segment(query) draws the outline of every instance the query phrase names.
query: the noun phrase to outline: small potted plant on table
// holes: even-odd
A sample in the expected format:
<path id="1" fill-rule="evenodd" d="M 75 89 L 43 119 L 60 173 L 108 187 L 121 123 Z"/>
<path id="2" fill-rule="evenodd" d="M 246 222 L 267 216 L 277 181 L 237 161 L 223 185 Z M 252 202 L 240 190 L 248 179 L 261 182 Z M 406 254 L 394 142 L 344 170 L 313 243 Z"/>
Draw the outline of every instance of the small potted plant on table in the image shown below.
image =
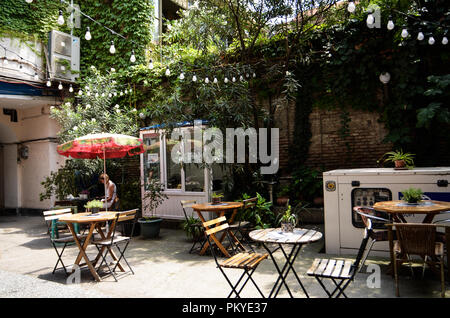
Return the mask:
<path id="1" fill-rule="evenodd" d="M 284 214 L 281 216 L 280 220 L 281 228 L 282 232 L 293 232 L 294 229 L 296 224 L 297 224 L 297 219 L 296 215 L 291 212 L 291 205 L 288 205 L 288 207 Z"/>
<path id="2" fill-rule="evenodd" d="M 98 200 L 93 200 L 88 202 L 86 203 L 88 204 L 84 205 L 85 208 L 92 213 L 98 213 L 101 208 L 103 208 L 103 202 L 102 202 Z"/>
<path id="3" fill-rule="evenodd" d="M 422 199 L 423 193 L 421 189 L 412 188 L 412 187 L 408 189 L 401 192 L 403 195 L 403 196 L 402 200 L 407 202 L 408 204 L 415 205 L 419 204 L 419 203 Z"/>
<path id="4" fill-rule="evenodd" d="M 223 196 L 224 195 L 214 192 L 212 194 L 212 204 L 215 205 L 220 204 L 222 200 Z"/>

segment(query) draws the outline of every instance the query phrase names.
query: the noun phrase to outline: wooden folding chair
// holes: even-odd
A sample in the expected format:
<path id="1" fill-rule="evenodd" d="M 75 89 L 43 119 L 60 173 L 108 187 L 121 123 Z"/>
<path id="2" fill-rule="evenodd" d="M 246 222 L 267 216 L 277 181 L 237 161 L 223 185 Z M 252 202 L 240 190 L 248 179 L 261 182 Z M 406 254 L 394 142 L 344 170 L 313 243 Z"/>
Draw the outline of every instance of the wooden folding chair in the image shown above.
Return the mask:
<path id="1" fill-rule="evenodd" d="M 356 258 L 354 262 L 334 259 L 324 259 L 316 258 L 307 273 L 308 276 L 315 277 L 330 299 L 336 294 L 336 298 L 339 298 L 342 294 L 346 299 L 347 297 L 344 292 L 359 270 L 362 257 L 365 250 L 372 231 L 372 226 L 370 221 L 369 226 L 365 228 L 363 240 L 362 241 Z M 323 282 L 324 279 L 329 279 L 335 284 L 335 289 L 331 291 L 327 289 Z"/>
<path id="2" fill-rule="evenodd" d="M 92 242 L 97 248 L 101 254 L 102 261 L 98 267 L 99 269 L 105 264 L 108 268 L 109 272 L 114 278 L 117 283 L 117 276 L 114 272 L 119 265 L 122 258 L 126 263 L 132 274 L 134 275 L 134 272 L 130 265 L 125 257 L 125 252 L 133 236 L 135 226 L 137 219 L 138 213 L 138 209 L 134 209 L 132 210 L 118 212 L 115 220 L 114 225 L 113 232 L 110 238 L 98 240 Z M 121 222 L 124 222 L 132 220 L 132 228 L 130 236 L 126 236 L 120 235 L 116 236 L 116 231 Z M 113 255 L 112 250 L 114 246 L 120 254 L 120 255 L 113 268 L 111 268 L 106 258 L 108 252 Z M 121 250 L 121 244 L 126 244 Z M 103 252 L 106 247 L 107 251 Z"/>
<path id="3" fill-rule="evenodd" d="M 408 261 L 412 272 L 411 261 L 411 255 L 420 255 L 424 260 L 423 274 L 427 263 L 434 266 L 438 263 L 440 267 L 441 289 L 441 297 L 445 297 L 444 258 L 444 244 L 441 242 L 436 242 L 436 231 L 438 224 L 411 223 L 394 223 L 392 224 L 388 224 L 388 229 L 391 233 L 394 226 L 396 231 L 397 241 L 393 240 L 392 235 L 390 235 L 390 248 L 394 272 L 396 291 L 396 296 L 399 297 L 399 287 L 398 268 L 401 263 Z"/>
<path id="4" fill-rule="evenodd" d="M 48 228 L 47 232 L 49 235 L 51 243 L 55 250 L 58 257 L 57 263 L 55 265 L 52 274 L 54 274 L 56 270 L 60 269 L 64 269 L 66 275 L 70 275 L 69 274 L 62 260 L 62 256 L 67 245 L 75 243 L 75 241 L 72 234 L 61 236 L 59 232 L 61 224 L 56 223 L 61 217 L 73 214 L 71 208 L 66 208 L 64 209 L 59 209 L 43 211 L 44 219 Z M 82 241 L 88 236 L 83 234 L 83 235 L 77 234 L 78 239 Z M 62 246 L 62 250 L 58 250 L 58 246 Z M 59 263 L 61 263 L 62 267 L 58 268 Z"/>
<path id="5" fill-rule="evenodd" d="M 265 254 L 242 252 L 238 253 L 228 258 L 224 262 L 219 262 L 213 247 L 213 241 L 217 244 L 221 244 L 214 234 L 225 230 L 229 241 L 233 246 L 234 240 L 229 235 L 229 225 L 226 221 L 226 217 L 222 216 L 213 220 L 205 222 L 203 224 L 205 228 L 205 234 L 208 241 L 211 253 L 214 257 L 216 263 L 221 272 L 232 289 L 227 298 L 230 298 L 233 293 L 236 295 L 236 298 L 240 298 L 240 294 L 250 279 L 262 297 L 265 298 L 263 294 L 252 277 L 252 275 L 262 260 L 267 258 L 269 254 Z M 226 274 L 224 268 L 240 269 L 244 271 L 235 284 L 233 284 Z M 248 277 L 242 284 L 238 290 L 238 288 L 246 274 Z M 212 229 L 208 227 L 215 225 Z"/>

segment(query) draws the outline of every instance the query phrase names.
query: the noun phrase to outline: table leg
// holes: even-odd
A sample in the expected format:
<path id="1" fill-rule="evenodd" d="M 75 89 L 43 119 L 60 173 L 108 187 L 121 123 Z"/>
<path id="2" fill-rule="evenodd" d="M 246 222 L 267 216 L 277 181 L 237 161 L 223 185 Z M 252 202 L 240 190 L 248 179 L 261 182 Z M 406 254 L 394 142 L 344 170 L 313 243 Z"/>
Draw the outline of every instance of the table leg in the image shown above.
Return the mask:
<path id="1" fill-rule="evenodd" d="M 267 250 L 273 262 L 278 273 L 278 277 L 268 297 L 269 298 L 276 298 L 280 290 L 282 285 L 284 285 L 289 294 L 290 298 L 294 298 L 286 281 L 287 275 L 291 269 L 294 273 L 298 282 L 302 288 L 306 296 L 309 297 L 306 291 L 297 274 L 293 268 L 293 265 L 302 245 L 294 245 L 289 255 L 288 256 L 282 247 L 279 243 L 279 247 L 272 251 L 268 248 L 266 244 L 263 243 L 263 247 Z M 286 258 L 286 262 L 281 271 L 273 255 L 276 250 L 281 249 L 285 258 Z"/>
<path id="2" fill-rule="evenodd" d="M 78 247 L 80 251 L 78 255 L 74 264 L 79 265 L 81 258 L 84 258 L 89 269 L 94 278 L 97 282 L 100 282 L 101 280 L 94 267 L 90 261 L 85 251 L 86 251 L 87 248 L 91 239 L 95 226 L 93 223 L 91 226 L 88 235 L 85 240 L 83 247 L 81 244 L 78 238 L 74 228 L 72 224 L 68 222 L 68 226 L 74 238 L 75 242 Z"/>

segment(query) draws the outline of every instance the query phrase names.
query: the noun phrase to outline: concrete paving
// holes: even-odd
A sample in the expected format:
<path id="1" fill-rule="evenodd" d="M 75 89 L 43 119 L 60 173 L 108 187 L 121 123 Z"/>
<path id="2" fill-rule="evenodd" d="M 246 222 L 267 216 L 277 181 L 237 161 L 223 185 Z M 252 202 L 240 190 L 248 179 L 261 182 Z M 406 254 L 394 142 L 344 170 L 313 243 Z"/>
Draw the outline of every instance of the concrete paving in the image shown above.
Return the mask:
<path id="1" fill-rule="evenodd" d="M 63 297 L 92 298 L 96 297 L 203 298 L 222 298 L 227 296 L 230 289 L 225 279 L 217 268 L 212 256 L 201 256 L 188 253 L 191 245 L 182 230 L 161 229 L 160 238 L 146 240 L 140 237 L 134 237 L 128 249 L 126 255 L 136 274 L 125 274 L 117 282 L 110 276 L 98 283 L 94 281 L 87 268 L 82 269 L 80 282 L 68 281 L 63 271 L 51 273 L 57 257 L 46 233 L 46 227 L 42 218 L 38 217 L 12 216 L 0 216 L 0 297 L 27 297 L 40 298 Z M 384 258 L 369 258 L 366 264 L 376 264 L 380 270 L 380 280 L 373 280 L 376 275 L 363 269 L 347 289 L 346 293 L 349 297 L 360 298 L 395 298 L 394 282 L 391 276 L 387 274 L 389 260 Z M 405 267 L 401 272 L 400 291 L 402 297 L 440 297 L 440 278 L 428 270 L 422 280 L 420 267 L 415 268 L 416 275 L 412 277 L 409 268 Z M 315 257 L 337 257 L 323 253 L 324 239 L 304 247 L 296 261 L 295 268 L 311 297 L 318 298 L 327 297 L 315 279 L 307 276 L 306 272 Z M 268 295 L 277 277 L 276 270 L 271 260 L 269 259 L 262 263 L 253 276 L 265 295 Z M 64 256 L 65 263 L 69 264 L 75 260 L 78 250 L 74 245 L 66 249 Z M 256 289 L 249 283 L 240 296 L 249 298 L 260 297 Z M 294 292 L 295 297 L 306 297 L 296 284 L 294 276 L 290 275 L 288 281 Z M 226 271 L 232 280 L 238 278 L 240 271 L 230 269 Z M 96 247 L 90 246 L 87 252 L 92 259 L 96 254 Z M 304 225 L 321 230 L 324 225 Z M 283 287 L 279 297 L 289 297 Z M 280 251 L 275 256 L 278 261 L 284 259 Z M 353 259 L 355 256 L 341 257 L 343 259 Z M 446 297 L 450 296 L 447 283 Z"/>

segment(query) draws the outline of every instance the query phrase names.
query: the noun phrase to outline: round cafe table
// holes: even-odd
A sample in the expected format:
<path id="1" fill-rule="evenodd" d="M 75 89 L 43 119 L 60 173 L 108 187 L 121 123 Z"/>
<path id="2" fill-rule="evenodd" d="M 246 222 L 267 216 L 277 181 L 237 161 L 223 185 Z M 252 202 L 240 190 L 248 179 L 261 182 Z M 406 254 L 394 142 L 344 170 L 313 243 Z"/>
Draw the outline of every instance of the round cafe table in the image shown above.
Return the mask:
<path id="1" fill-rule="evenodd" d="M 270 228 L 266 229 L 255 230 L 249 233 L 250 238 L 255 241 L 263 244 L 263 246 L 268 252 L 273 262 L 278 273 L 278 277 L 272 289 L 268 298 L 276 298 L 283 284 L 292 299 L 293 297 L 292 293 L 286 281 L 287 276 L 291 270 L 299 285 L 302 289 L 305 295 L 309 298 L 309 296 L 294 268 L 294 263 L 303 245 L 315 242 L 322 238 L 323 234 L 313 229 L 295 228 L 293 232 L 282 232 L 280 228 Z M 285 262 L 281 270 L 273 255 L 277 250 L 281 250 L 284 256 Z M 272 250 L 268 246 L 272 244 L 278 245 L 279 246 Z M 286 247 L 292 246 L 290 253 L 288 255 Z"/>
<path id="2" fill-rule="evenodd" d="M 196 204 L 192 205 L 192 209 L 197 213 L 202 223 L 206 222 L 205 218 L 202 213 L 205 212 L 213 212 L 217 214 L 217 217 L 223 217 L 227 211 L 233 211 L 228 221 L 229 224 L 233 223 L 238 210 L 243 206 L 243 202 L 222 202 L 218 204 L 205 203 Z M 222 253 L 227 257 L 231 257 L 231 256 L 224 246 L 221 244 L 217 244 Z M 206 242 L 203 247 L 199 254 L 204 255 L 209 246 L 209 242 Z M 226 233 L 223 233 L 219 241 L 221 243 L 225 237 Z M 210 227 L 205 227 L 207 231 Z M 239 245 L 239 242 L 236 238 L 236 241 Z"/>
<path id="3" fill-rule="evenodd" d="M 100 277 L 96 271 L 95 266 L 103 252 L 105 247 L 102 248 L 93 262 L 90 261 L 86 253 L 86 250 L 93 236 L 95 229 L 101 237 L 101 239 L 105 239 L 110 238 L 114 230 L 117 212 L 107 211 L 109 212 L 101 212 L 93 214 L 89 212 L 80 213 L 74 214 L 59 218 L 59 222 L 65 222 L 68 226 L 76 244 L 80 251 L 74 263 L 75 265 L 80 266 L 80 262 L 83 257 L 92 275 L 96 281 L 101 281 Z M 89 231 L 83 245 L 81 243 L 74 228 L 74 224 L 90 224 Z M 107 221 L 113 221 L 106 235 L 101 228 L 101 224 Z M 115 261 L 118 261 L 117 257 L 110 248 L 109 252 Z M 121 271 L 125 271 L 119 262 L 118 266 Z"/>
<path id="4" fill-rule="evenodd" d="M 387 201 L 377 202 L 372 206 L 376 210 L 386 212 L 390 214 L 396 222 L 407 223 L 407 222 L 404 216 L 408 214 L 422 214 L 426 216 L 421 223 L 431 223 L 434 217 L 441 212 L 450 210 L 450 202 L 437 201 L 431 200 L 424 200 L 417 204 L 409 204 L 402 200 L 395 200 L 393 201 Z"/>

